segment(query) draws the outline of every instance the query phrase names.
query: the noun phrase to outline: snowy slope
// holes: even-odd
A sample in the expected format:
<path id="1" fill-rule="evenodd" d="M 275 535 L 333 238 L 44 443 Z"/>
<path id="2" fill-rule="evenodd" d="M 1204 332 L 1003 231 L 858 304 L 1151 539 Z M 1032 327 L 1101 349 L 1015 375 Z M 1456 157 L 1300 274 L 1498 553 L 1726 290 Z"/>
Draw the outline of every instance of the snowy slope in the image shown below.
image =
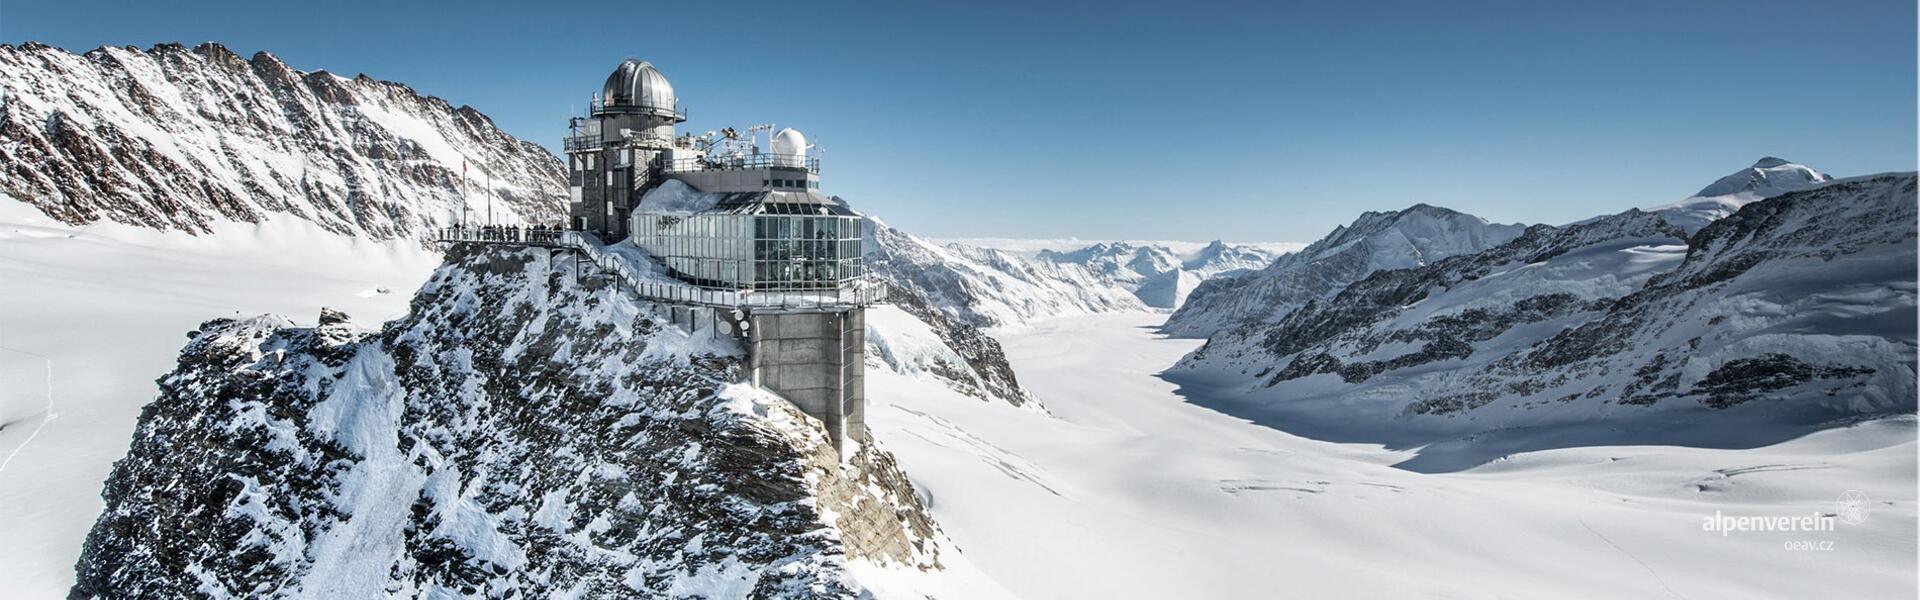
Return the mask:
<path id="1" fill-rule="evenodd" d="M 1693 196 L 1674 204 L 1648 209 L 1661 215 L 1690 235 L 1713 221 L 1731 214 L 1745 204 L 1789 192 L 1809 189 L 1833 180 L 1830 176 L 1806 166 L 1774 157 L 1764 157 L 1750 167 L 1725 176 L 1704 188 Z"/>
<path id="2" fill-rule="evenodd" d="M 1214 241 L 1197 250 L 1183 253 L 1172 247 L 1154 243 L 1105 242 L 1067 251 L 1043 250 L 1036 255 L 1039 259 L 1057 263 L 1078 265 L 1100 274 L 1129 290 L 1148 307 L 1176 309 L 1199 283 L 1216 276 L 1229 276 L 1266 267 L 1277 255 L 1255 245 L 1229 245 L 1220 241 Z"/>
<path id="3" fill-rule="evenodd" d="M 1520 235 L 1523 226 L 1491 224 L 1481 218 L 1443 208 L 1419 204 L 1398 212 L 1370 212 L 1296 253 L 1283 256 L 1265 268 L 1244 275 L 1201 283 L 1166 323 L 1165 332 L 1184 337 L 1207 337 L 1218 331 L 1243 324 L 1275 322 L 1308 302 L 1322 299 L 1374 271 L 1424 265 L 1452 256 L 1485 250 Z"/>
<path id="4" fill-rule="evenodd" d="M 672 598 L 814 598 L 976 596 L 997 592 L 990 582 L 944 569 L 965 562 L 937 530 L 889 454 L 870 443 L 837 458 L 817 423 L 774 395 L 738 383 L 741 351 L 730 339 L 690 334 L 601 280 L 560 275 L 573 267 L 544 251 L 457 248 L 415 297 L 410 314 L 377 330 L 356 326 L 343 314 L 323 312 L 316 328 L 296 327 L 279 317 L 211 320 L 196 331 L 141 420 L 132 447 L 107 482 L 105 511 L 89 537 L 74 594 L 125 596 L 561 596 L 647 595 Z M 882 573 L 883 590 L 862 583 L 861 572 Z"/>
<path id="5" fill-rule="evenodd" d="M 403 316 L 410 296 L 441 259 L 409 240 L 375 241 L 329 233 L 313 222 L 282 215 L 256 223 L 214 222 L 211 233 L 196 236 L 108 222 L 76 227 L 55 221 L 27 205 L 0 196 L 0 292 L 0 402 L 0 515 L 0 525 L 11 541 L 0 546 L 0 590 L 9 598 L 59 598 L 71 587 L 82 540 L 101 509 L 102 484 L 113 461 L 124 456 L 139 412 L 156 394 L 155 380 L 172 369 L 185 333 L 212 317 L 276 313 L 311 319 L 324 305 L 375 321 Z"/>
<path id="6" fill-rule="evenodd" d="M 463 164 L 468 179 L 464 202 L 470 221 L 485 222 L 491 195 L 493 218 L 499 222 L 559 222 L 564 215 L 564 172 L 560 161 L 540 146 L 508 136 L 477 110 L 419 94 L 403 84 L 296 70 L 265 51 L 245 60 L 218 44 L 102 48 L 80 55 L 30 42 L 20 46 L 0 45 L 0 174 L 0 191 L 73 225 L 107 221 L 200 233 L 211 231 L 218 221 L 258 222 L 280 213 L 315 222 L 327 231 L 381 239 L 415 237 L 461 216 Z"/>
<path id="7" fill-rule="evenodd" d="M 1414 452 L 1306 439 L 1201 407 L 1214 402 L 1153 375 L 1200 343 L 1153 335 L 1156 313 L 1066 317 L 999 332 L 1023 381 L 1052 411 L 1043 416 L 995 404 L 966 401 L 937 383 L 869 371 L 869 423 L 913 476 L 941 527 L 988 576 L 1028 598 L 1687 598 L 1695 600 L 1822 597 L 1887 598 L 1911 596 L 1915 583 L 1915 425 L 1911 416 L 1830 429 L 1774 445 L 1736 450 L 1620 443 L 1519 454 L 1463 472 L 1428 474 L 1392 467 Z M 1874 501 L 1866 521 L 1819 533 L 1702 531 L 1702 520 L 1715 516 L 1802 516 L 1834 513 L 1839 495 L 1858 489 Z M 1830 542 L 1829 551 L 1783 550 L 1789 539 Z"/>
<path id="8" fill-rule="evenodd" d="M 1762 426 L 1646 432 L 1672 442 L 1748 445 L 1775 441 L 1832 420 L 1914 411 L 1915 178 L 1909 173 L 1841 181 L 1752 203 L 1686 238 L 1660 214 L 1633 211 L 1558 228 L 1540 225 L 1501 247 L 1416 268 L 1376 272 L 1324 301 L 1310 303 L 1276 324 L 1222 333 L 1180 363 L 1180 377 L 1198 385 L 1241 386 L 1247 396 L 1222 403 L 1223 409 L 1335 439 L 1365 439 L 1401 444 L 1525 427 L 1674 425 L 1729 414 Z M 1578 431 L 1562 440 L 1525 440 L 1553 448 L 1587 442 Z M 1435 457 L 1424 464 L 1457 466 Z"/>

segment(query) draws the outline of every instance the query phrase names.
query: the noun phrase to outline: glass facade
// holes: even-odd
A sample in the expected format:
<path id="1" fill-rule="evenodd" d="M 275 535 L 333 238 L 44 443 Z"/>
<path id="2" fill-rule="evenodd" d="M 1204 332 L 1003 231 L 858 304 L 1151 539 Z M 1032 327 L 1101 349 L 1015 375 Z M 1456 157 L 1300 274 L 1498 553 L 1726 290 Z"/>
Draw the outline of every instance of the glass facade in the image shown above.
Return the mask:
<path id="1" fill-rule="evenodd" d="M 732 289 L 773 290 L 831 290 L 851 282 L 863 275 L 861 217 L 854 216 L 788 215 L 711 213 L 687 215 L 642 214 L 634 217 L 634 241 L 657 257 L 676 277 L 701 286 Z"/>

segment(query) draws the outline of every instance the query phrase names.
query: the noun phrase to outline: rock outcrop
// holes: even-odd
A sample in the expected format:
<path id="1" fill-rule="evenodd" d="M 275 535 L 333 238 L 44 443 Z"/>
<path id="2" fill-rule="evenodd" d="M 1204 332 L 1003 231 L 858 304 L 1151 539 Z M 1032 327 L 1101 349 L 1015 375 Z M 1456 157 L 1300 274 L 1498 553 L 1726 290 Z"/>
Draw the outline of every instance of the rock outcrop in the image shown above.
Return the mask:
<path id="1" fill-rule="evenodd" d="M 414 299 L 408 317 L 368 330 L 334 312 L 310 329 L 273 317 L 210 321 L 193 333 L 176 370 L 160 380 L 161 395 L 144 410 L 128 456 L 116 464 L 104 491 L 106 505 L 79 561 L 74 597 L 517 597 L 854 598 L 867 589 L 849 567 L 852 561 L 915 572 L 938 571 L 949 548 L 889 453 L 867 443 L 836 457 L 820 425 L 771 393 L 741 383 L 740 349 L 730 340 L 688 333 L 591 272 L 579 277 L 561 251 L 457 248 Z"/>
<path id="2" fill-rule="evenodd" d="M 420 94 L 404 84 L 293 69 L 265 51 L 246 59 L 217 44 L 101 48 L 79 55 L 36 43 L 0 46 L 0 194 L 30 204 L 71 225 L 107 221 L 201 234 L 218 221 L 256 222 L 281 214 L 311 221 L 332 232 L 375 239 L 420 238 L 436 226 L 460 219 L 464 199 L 471 221 L 485 219 L 490 183 L 496 221 L 560 223 L 565 211 L 565 165 L 540 145 L 512 138 L 477 110 Z"/>

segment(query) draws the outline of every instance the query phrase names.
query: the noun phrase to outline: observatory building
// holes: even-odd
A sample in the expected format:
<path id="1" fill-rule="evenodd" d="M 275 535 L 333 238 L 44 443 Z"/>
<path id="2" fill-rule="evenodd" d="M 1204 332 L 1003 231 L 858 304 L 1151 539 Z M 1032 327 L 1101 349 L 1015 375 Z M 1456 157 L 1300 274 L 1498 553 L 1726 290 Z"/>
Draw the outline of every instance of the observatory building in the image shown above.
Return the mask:
<path id="1" fill-rule="evenodd" d="M 647 251 L 679 282 L 698 291 L 706 319 L 743 342 L 750 352 L 753 382 L 778 393 L 824 423 L 837 450 L 847 434 L 864 435 L 864 307 L 880 300 L 883 289 L 869 281 L 863 265 L 865 219 L 839 199 L 820 194 L 820 161 L 801 132 L 761 125 L 694 135 L 675 131 L 688 118 L 668 80 L 651 63 L 627 58 L 609 75 L 585 116 L 572 118 L 564 145 L 570 169 L 571 228 L 594 233 L 607 244 L 628 240 Z M 696 194 L 663 187 L 679 181 Z"/>

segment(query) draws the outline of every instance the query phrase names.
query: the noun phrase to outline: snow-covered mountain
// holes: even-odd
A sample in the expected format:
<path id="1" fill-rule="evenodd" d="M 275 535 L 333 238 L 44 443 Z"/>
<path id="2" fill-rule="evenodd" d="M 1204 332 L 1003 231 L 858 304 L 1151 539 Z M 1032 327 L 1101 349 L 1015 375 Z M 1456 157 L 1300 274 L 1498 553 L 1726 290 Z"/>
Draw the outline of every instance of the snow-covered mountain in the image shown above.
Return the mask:
<path id="1" fill-rule="evenodd" d="M 1731 214 L 1747 203 L 1793 191 L 1808 189 L 1832 181 L 1831 177 L 1809 167 L 1774 157 L 1764 157 L 1750 167 L 1725 176 L 1704 188 L 1694 195 L 1677 203 L 1651 209 L 1690 235 L 1711 222 Z"/>
<path id="2" fill-rule="evenodd" d="M 1323 431 L 1370 431 L 1373 440 L 1416 432 L 1452 434 L 1604 420 L 1616 424 L 1648 419 L 1668 424 L 1686 416 L 1733 411 L 1779 425 L 1914 410 L 1915 176 L 1909 173 L 1855 178 L 1753 202 L 1689 235 L 1661 214 L 1635 210 L 1561 227 L 1539 226 L 1500 246 L 1418 267 L 1378 271 L 1323 299 L 1308 302 L 1276 323 L 1222 331 L 1178 365 L 1184 375 L 1252 385 L 1241 408 Z"/>
<path id="3" fill-rule="evenodd" d="M 1230 276 L 1267 266 L 1278 256 L 1262 247 L 1247 245 L 1230 245 L 1217 240 L 1194 252 L 1182 254 L 1168 245 L 1127 242 L 1103 242 L 1068 251 L 1042 250 L 1036 256 L 1041 259 L 1057 263 L 1079 265 L 1104 276 L 1129 290 L 1146 306 L 1169 309 L 1178 308 L 1200 282 L 1218 276 Z"/>
<path id="4" fill-rule="evenodd" d="M 867 259 L 870 269 L 907 290 L 925 296 L 925 305 L 961 323 L 977 327 L 1016 326 L 1045 317 L 1147 310 L 1130 291 L 1084 266 L 1029 258 L 1001 250 L 957 244 L 939 244 L 898 230 L 876 219 L 872 222 L 874 247 Z"/>
<path id="5" fill-rule="evenodd" d="M 0 48 L 0 234 L 9 286 L 0 286 L 6 326 L 0 376 L 35 383 L 0 390 L 0 442 L 10 449 L 0 487 L 0 525 L 22 543 L 0 547 L 0 588 L 38 598 L 72 586 L 83 539 L 97 516 L 76 589 L 167 595 L 208 585 L 303 590 L 364 582 L 410 590 L 537 589 L 515 575 L 488 574 L 512 556 L 557 567 L 541 574 L 543 590 L 665 590 L 667 595 L 737 595 L 804 585 L 797 597 L 907 585 L 915 598 L 941 588 L 918 574 L 965 568 L 964 558 L 935 553 L 920 531 L 875 543 L 860 514 L 924 520 L 902 478 L 866 447 L 833 476 L 796 427 L 758 440 L 764 452 L 699 453 L 726 466 L 655 463 L 660 446 L 631 435 L 666 422 L 729 438 L 679 437 L 675 457 L 695 442 L 709 449 L 782 422 L 785 404 L 750 393 L 754 414 L 726 416 L 741 400 L 714 394 L 731 354 L 694 362 L 672 349 L 674 329 L 587 290 L 533 287 L 533 268 L 517 258 L 476 262 L 465 256 L 442 268 L 409 313 L 404 298 L 441 263 L 419 240 L 459 213 L 461 162 L 469 165 L 468 219 L 484 219 L 490 173 L 497 221 L 559 221 L 564 207 L 563 165 L 543 148 L 499 132 L 484 115 L 393 83 L 292 70 L 268 53 L 242 60 L 219 45 L 105 48 L 81 55 L 28 43 Z M 484 360 L 503 335 L 608 338 L 606 343 L 649 352 L 603 373 L 576 339 L 546 367 L 494 364 L 492 397 L 520 390 L 529 369 L 573 369 L 554 384 L 623 395 L 621 401 L 556 425 L 457 388 L 422 389 L 415 366 L 445 375 L 474 364 L 403 365 L 378 374 L 380 357 L 465 343 Z M 400 388 L 435 409 L 408 408 L 373 433 L 405 439 L 431 481 L 490 489 L 548 490 L 528 500 L 486 495 L 495 535 L 469 528 L 470 507 L 447 495 L 420 500 L 451 513 L 355 512 L 312 501 L 321 494 L 349 504 L 379 490 L 424 490 L 423 471 L 392 472 L 382 447 L 335 428 L 334 415 L 297 412 L 358 403 L 344 398 L 369 379 L 381 380 L 368 403 Z M 976 397 L 1027 403 L 995 341 L 973 327 L 915 322 L 941 346 L 899 353 Z M 238 317 L 267 311 L 312 315 L 324 304 L 396 321 L 383 334 L 328 319 L 319 329 Z M 505 301 L 546 311 L 542 325 L 475 322 L 491 305 L 464 312 L 428 301 Z M 211 387 L 254 385 L 274 435 L 270 449 L 248 429 L 259 414 L 216 403 Z M 671 511 L 636 516 L 603 462 L 624 468 L 628 486 L 684 494 Z M 386 544 L 403 535 L 403 571 L 374 570 L 325 544 Z M 741 481 L 766 514 L 742 512 L 750 503 L 695 504 L 691 497 L 726 500 L 734 488 L 710 475 L 721 470 L 767 479 Z M 581 481 L 533 480 L 515 464 L 548 464 L 597 470 Z M 217 315 L 237 320 L 201 329 L 182 364 L 172 364 L 179 333 Z M 120 526 L 141 518 L 170 524 L 156 531 L 194 531 L 171 542 Z M 169 513 L 183 503 L 235 501 L 241 512 Z M 634 410 L 668 421 L 604 423 L 608 410 Z M 254 377 L 306 377 L 314 389 L 278 389 Z M 551 516 L 601 511 L 598 520 L 534 523 L 543 507 Z M 223 474 L 256 488 L 197 490 Z M 552 303 L 589 297 L 593 310 L 575 315 Z M 370 469 L 398 477 L 378 484 L 346 475 Z M 217 366 L 202 353 L 259 358 Z M 506 297 L 472 287 L 477 279 L 507 286 Z M 857 549 L 869 543 L 896 544 L 883 555 Z M 305 374 L 274 370 L 289 363 L 315 366 Z M 882 573 L 879 583 L 845 575 L 849 571 Z M 578 439 L 527 439 L 538 430 Z M 386 336 L 397 327 L 420 334 L 404 340 Z M 448 543 L 455 527 L 479 537 Z M 110 512 L 97 513 L 105 479 Z M 511 444 L 474 453 L 484 439 Z M 206 388 L 170 387 L 190 377 Z M 490 562 L 451 563 L 483 553 Z M 593 454 L 592 446 L 637 454 Z M 917 340 L 894 335 L 897 350 Z M 894 552 L 909 537 L 913 555 Z"/>
<path id="6" fill-rule="evenodd" d="M 1374 271 L 1425 265 L 1453 256 L 1481 251 L 1515 238 L 1524 226 L 1492 224 L 1480 218 L 1443 208 L 1420 204 L 1398 212 L 1369 212 L 1298 252 L 1282 256 L 1264 268 L 1237 277 L 1217 278 L 1201 283 L 1167 321 L 1164 332 L 1181 337 L 1207 337 L 1225 329 L 1278 321 L 1308 302 L 1323 299 Z"/>
<path id="7" fill-rule="evenodd" d="M 109 221 L 197 233 L 209 232 L 216 221 L 256 222 L 281 213 L 316 222 L 329 231 L 378 239 L 416 236 L 460 217 L 464 169 L 468 219 L 485 219 L 490 185 L 495 220 L 502 222 L 559 222 L 564 217 L 564 169 L 560 161 L 541 146 L 510 137 L 477 110 L 420 94 L 403 84 L 293 69 L 265 51 L 244 59 L 218 44 L 99 48 L 81 55 L 31 42 L 20 46 L 0 45 L 0 173 L 0 191 L 73 225 Z"/>
<path id="8" fill-rule="evenodd" d="M 940 244 L 902 232 L 877 219 L 870 219 L 874 245 L 866 259 L 871 270 L 889 284 L 891 306 L 877 308 L 868 315 L 868 340 L 877 366 L 905 374 L 931 376 L 966 395 L 983 399 L 999 399 L 1018 406 L 1040 409 L 1040 404 L 1022 388 L 998 341 L 983 330 L 995 326 L 1021 326 L 1035 319 L 1057 316 L 1147 310 L 1129 291 L 1107 277 L 1080 265 L 1029 258 L 1009 252 L 954 243 Z"/>
<path id="9" fill-rule="evenodd" d="M 811 598 L 924 597 L 884 587 L 908 580 L 951 581 L 945 566 L 964 561 L 939 532 L 889 453 L 872 444 L 858 444 L 841 459 L 810 419 L 776 396 L 738 382 L 741 350 L 728 339 L 690 334 L 599 279 L 561 276 L 571 265 L 540 250 L 455 249 L 413 300 L 411 313 L 378 329 L 360 328 L 341 313 L 323 312 L 317 327 L 297 327 L 277 317 L 212 320 L 193 333 L 176 370 L 160 380 L 161 396 L 144 410 L 131 448 L 107 481 L 106 505 L 81 558 L 75 597 L 378 597 L 504 597 L 601 596 Z"/>

